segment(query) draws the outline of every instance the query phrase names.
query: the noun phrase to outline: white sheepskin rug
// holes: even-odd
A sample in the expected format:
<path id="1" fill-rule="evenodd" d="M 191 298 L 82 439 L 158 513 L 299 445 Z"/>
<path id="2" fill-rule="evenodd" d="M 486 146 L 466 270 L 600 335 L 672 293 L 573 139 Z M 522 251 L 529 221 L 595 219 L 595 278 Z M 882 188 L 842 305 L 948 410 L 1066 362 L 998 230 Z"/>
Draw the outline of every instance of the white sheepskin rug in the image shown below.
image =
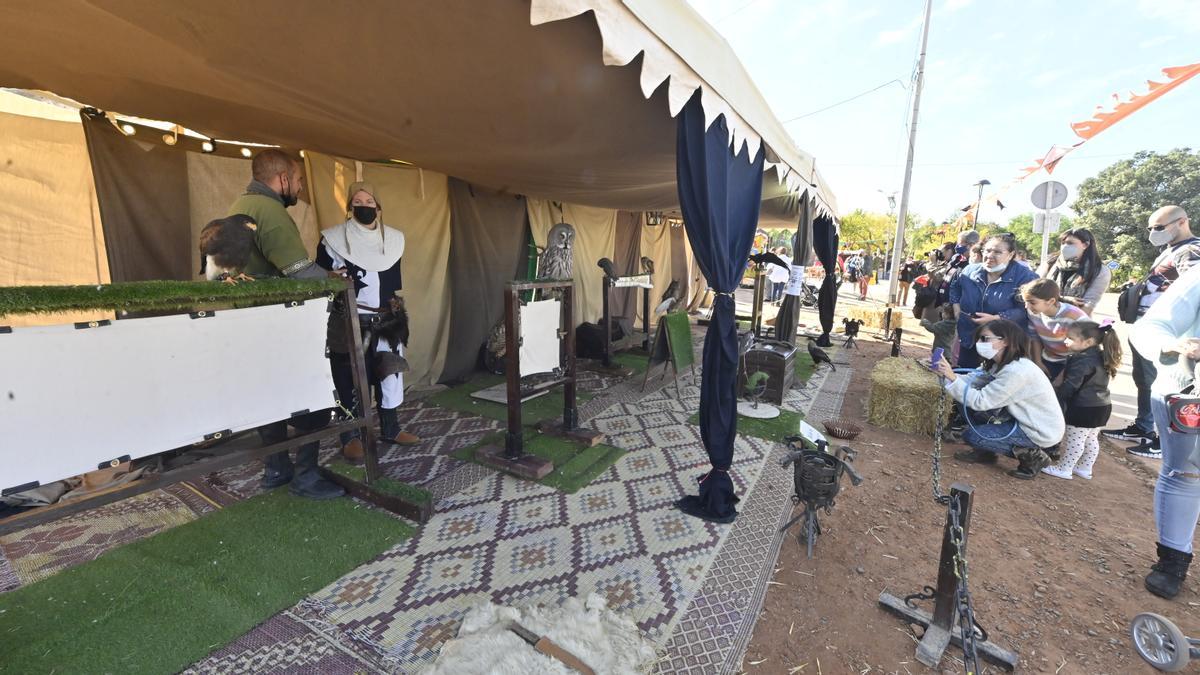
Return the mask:
<path id="1" fill-rule="evenodd" d="M 472 608 L 465 616 L 457 637 L 445 643 L 435 664 L 424 670 L 426 675 L 578 675 L 575 671 L 559 661 L 538 652 L 506 626 L 515 621 L 539 636 L 547 636 L 555 643 L 579 658 L 599 675 L 638 675 L 649 671 L 656 659 L 656 651 L 652 643 L 645 639 L 632 621 L 607 609 L 604 598 L 592 593 L 584 604 L 575 598 L 568 599 L 562 607 L 534 607 L 523 609 L 498 606 L 490 603 Z"/>

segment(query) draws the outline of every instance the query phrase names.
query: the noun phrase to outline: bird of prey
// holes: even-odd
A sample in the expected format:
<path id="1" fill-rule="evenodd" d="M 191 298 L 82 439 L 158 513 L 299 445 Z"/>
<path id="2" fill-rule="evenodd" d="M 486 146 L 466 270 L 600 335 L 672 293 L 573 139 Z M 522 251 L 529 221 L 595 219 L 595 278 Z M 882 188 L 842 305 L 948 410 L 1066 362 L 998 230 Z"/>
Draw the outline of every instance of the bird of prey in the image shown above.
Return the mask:
<path id="1" fill-rule="evenodd" d="M 662 296 L 660 304 L 655 308 L 654 312 L 655 316 L 667 313 L 678 303 L 677 293 L 679 285 L 678 280 L 672 280 Z"/>
<path id="2" fill-rule="evenodd" d="M 772 264 L 777 265 L 786 269 L 790 266 L 782 260 L 778 255 L 769 251 L 763 251 L 749 256 L 749 259 L 756 264 Z"/>
<path id="3" fill-rule="evenodd" d="M 818 367 L 822 363 L 828 363 L 833 371 L 837 370 L 827 353 L 816 345 L 811 336 L 808 340 L 807 348 L 808 352 L 814 363 L 814 368 Z"/>
<path id="4" fill-rule="evenodd" d="M 640 260 L 642 268 L 644 273 L 652 275 L 654 274 L 654 264 L 653 260 L 646 256 L 641 256 Z"/>
<path id="5" fill-rule="evenodd" d="M 537 275 L 539 279 L 568 280 L 572 278 L 573 266 L 573 247 L 575 236 L 575 231 L 572 225 L 561 222 L 554 225 L 550 230 L 547 237 L 547 244 L 538 261 Z"/>
<path id="6" fill-rule="evenodd" d="M 597 264 L 604 272 L 607 277 L 612 280 L 616 280 L 618 276 L 615 270 L 614 263 L 606 257 L 597 260 Z"/>
<path id="7" fill-rule="evenodd" d="M 256 247 L 255 234 L 257 225 L 253 219 L 243 214 L 235 214 L 225 218 L 214 220 L 207 224 L 200 233 L 199 246 L 202 262 L 201 266 L 206 278 L 211 281 L 220 280 L 234 285 L 239 281 L 253 281 L 252 277 L 245 275 L 242 271 Z"/>

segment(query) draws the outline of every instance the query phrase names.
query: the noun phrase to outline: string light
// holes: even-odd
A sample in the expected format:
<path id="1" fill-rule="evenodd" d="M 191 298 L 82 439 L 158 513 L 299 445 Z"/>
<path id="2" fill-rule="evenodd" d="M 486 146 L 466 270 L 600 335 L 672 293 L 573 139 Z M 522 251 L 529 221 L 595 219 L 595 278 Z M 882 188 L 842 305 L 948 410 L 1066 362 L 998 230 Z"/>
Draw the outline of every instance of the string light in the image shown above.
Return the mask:
<path id="1" fill-rule="evenodd" d="M 169 146 L 173 146 L 177 143 L 177 138 L 174 134 L 170 133 L 163 133 L 162 139 L 165 144 Z"/>
<path id="2" fill-rule="evenodd" d="M 202 152 L 207 153 L 213 153 L 215 150 L 215 143 L 210 140 L 204 140 L 201 145 Z"/>
<path id="3" fill-rule="evenodd" d="M 120 125 L 121 132 L 128 136 L 133 136 L 136 132 L 136 128 L 132 125 L 128 123 L 124 123 Z"/>
<path id="4" fill-rule="evenodd" d="M 252 151 L 247 147 L 242 147 L 240 151 L 241 155 L 246 158 L 250 158 L 252 155 Z"/>

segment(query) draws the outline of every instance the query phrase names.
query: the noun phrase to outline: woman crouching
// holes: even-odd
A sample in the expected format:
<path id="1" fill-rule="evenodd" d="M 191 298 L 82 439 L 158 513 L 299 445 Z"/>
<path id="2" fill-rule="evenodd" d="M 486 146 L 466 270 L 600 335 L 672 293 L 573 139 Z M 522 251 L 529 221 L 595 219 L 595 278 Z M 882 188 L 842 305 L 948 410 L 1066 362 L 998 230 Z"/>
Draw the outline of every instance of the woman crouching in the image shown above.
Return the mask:
<path id="1" fill-rule="evenodd" d="M 955 459 L 971 463 L 995 463 L 999 454 L 1017 458 L 1020 465 L 1007 473 L 1017 478 L 1029 480 L 1037 476 L 1040 470 L 1052 461 L 1049 453 L 1063 438 L 1065 427 L 1063 414 L 1052 385 L 1040 368 L 1030 358 L 1030 340 L 1024 331 L 1013 322 L 999 318 L 982 325 L 976 332 L 974 347 L 983 361 L 982 370 L 962 375 L 955 374 L 947 361 L 941 360 L 938 366 L 948 392 L 960 403 L 969 422 L 962 437 L 973 449 L 955 454 Z"/>

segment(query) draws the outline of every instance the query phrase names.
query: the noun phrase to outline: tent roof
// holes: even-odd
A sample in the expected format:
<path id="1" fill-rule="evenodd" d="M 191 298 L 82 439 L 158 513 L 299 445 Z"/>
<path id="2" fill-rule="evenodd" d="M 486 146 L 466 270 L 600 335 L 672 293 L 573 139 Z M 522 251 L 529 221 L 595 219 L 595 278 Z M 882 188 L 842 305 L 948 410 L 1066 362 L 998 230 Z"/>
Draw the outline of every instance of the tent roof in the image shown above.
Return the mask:
<path id="1" fill-rule="evenodd" d="M 681 0 L 525 0 L 321 3 L 299 12 L 294 2 L 214 0 L 158 6 L 134 0 L 9 0 L 0 16 L 0 85 L 51 91 L 110 111 L 172 121 L 213 136 L 309 149 L 362 160 L 399 159 L 493 188 L 580 204 L 637 210 L 671 210 L 676 207 L 674 115 L 698 87 L 708 117 L 726 114 L 734 144 L 765 145 L 777 174 L 765 174 L 763 219 L 786 221 L 795 214 L 777 213 L 773 205 L 796 202 L 785 194 L 811 187 L 820 207 L 835 214 L 837 204 L 807 155 L 795 148 L 726 43 Z"/>

